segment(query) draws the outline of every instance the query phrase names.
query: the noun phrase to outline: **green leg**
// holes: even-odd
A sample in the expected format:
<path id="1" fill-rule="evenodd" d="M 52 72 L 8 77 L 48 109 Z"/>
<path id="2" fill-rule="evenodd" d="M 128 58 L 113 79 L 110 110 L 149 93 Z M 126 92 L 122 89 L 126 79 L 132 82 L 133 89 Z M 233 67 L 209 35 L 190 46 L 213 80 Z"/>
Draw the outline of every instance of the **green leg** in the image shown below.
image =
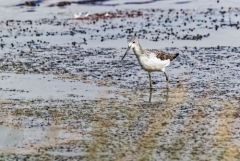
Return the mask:
<path id="1" fill-rule="evenodd" d="M 150 88 L 149 91 L 149 103 L 151 103 L 152 95 L 152 90 L 154 89 Z"/>
<path id="2" fill-rule="evenodd" d="M 150 88 L 152 88 L 152 83 L 150 71 L 149 73 L 148 71 L 150 85 Z"/>

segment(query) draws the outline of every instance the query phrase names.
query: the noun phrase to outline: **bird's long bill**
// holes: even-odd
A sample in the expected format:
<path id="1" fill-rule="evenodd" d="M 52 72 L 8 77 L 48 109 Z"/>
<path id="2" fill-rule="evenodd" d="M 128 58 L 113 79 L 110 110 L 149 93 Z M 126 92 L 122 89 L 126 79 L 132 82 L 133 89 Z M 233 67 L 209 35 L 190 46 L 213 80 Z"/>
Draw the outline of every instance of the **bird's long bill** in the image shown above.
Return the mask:
<path id="1" fill-rule="evenodd" d="M 121 60 L 123 60 L 127 54 L 130 48 L 131 47 L 128 47 L 124 55 Z"/>

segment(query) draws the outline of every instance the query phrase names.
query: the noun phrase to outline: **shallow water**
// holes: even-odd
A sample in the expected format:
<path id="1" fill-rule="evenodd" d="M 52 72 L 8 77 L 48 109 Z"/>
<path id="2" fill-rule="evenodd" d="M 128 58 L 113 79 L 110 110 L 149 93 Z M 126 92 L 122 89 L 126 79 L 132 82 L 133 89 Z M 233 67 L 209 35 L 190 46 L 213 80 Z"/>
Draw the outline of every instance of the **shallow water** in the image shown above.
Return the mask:
<path id="1" fill-rule="evenodd" d="M 206 0 L 179 1 L 175 0 L 159 1 L 130 1 L 94 1 L 90 4 L 79 4 L 72 0 L 70 5 L 59 7 L 59 0 L 43 1 L 37 1 L 36 6 L 29 6 L 18 0 L 0 3 L 0 49 L 0 115 L 0 159 L 5 160 L 22 160 L 26 159 L 39 160 L 169 160 L 239 160 L 240 156 L 239 129 L 240 87 L 239 38 L 239 4 L 238 0 L 224 1 Z M 128 54 L 125 60 L 120 62 L 127 45 L 127 39 L 136 32 L 143 48 L 157 48 L 166 51 L 181 54 L 178 58 L 172 62 L 167 71 L 170 81 L 168 90 L 163 73 L 153 73 L 153 83 L 154 89 L 150 92 L 147 73 L 142 71 L 133 53 Z M 74 20 L 74 14 L 88 11 L 86 15 Z"/>
<path id="2" fill-rule="evenodd" d="M 46 100 L 50 99 L 51 100 L 84 100 L 101 99 L 101 96 L 105 95 L 104 99 L 105 98 L 110 98 L 115 96 L 108 93 L 115 88 L 102 87 L 95 85 L 92 83 L 85 83 L 78 81 L 71 80 L 67 79 L 63 80 L 52 75 L 28 74 L 22 74 L 4 73 L 0 75 L 0 93 L 1 99 L 9 99 L 28 100 L 41 99 Z"/>

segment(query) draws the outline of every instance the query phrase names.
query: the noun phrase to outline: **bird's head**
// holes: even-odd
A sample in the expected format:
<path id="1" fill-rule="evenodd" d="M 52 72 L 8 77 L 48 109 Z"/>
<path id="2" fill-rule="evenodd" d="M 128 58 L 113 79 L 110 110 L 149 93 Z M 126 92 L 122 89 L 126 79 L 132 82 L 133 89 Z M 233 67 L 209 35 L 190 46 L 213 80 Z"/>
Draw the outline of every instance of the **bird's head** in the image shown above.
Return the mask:
<path id="1" fill-rule="evenodd" d="M 134 36 L 128 41 L 128 47 L 123 57 L 122 56 L 122 61 L 124 59 L 130 49 L 133 49 L 137 47 L 138 45 L 139 47 L 139 42 L 137 38 Z"/>

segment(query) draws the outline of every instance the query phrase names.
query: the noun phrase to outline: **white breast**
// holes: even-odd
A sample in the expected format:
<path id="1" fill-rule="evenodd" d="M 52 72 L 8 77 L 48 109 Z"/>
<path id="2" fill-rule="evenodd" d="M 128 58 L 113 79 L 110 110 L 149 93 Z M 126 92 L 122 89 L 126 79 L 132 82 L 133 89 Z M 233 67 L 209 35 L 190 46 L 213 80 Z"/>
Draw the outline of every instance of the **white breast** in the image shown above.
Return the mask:
<path id="1" fill-rule="evenodd" d="M 169 65 L 170 65 L 170 59 L 166 60 L 162 60 L 158 58 L 153 54 L 149 54 L 151 55 L 143 55 L 139 57 L 139 62 L 144 69 L 148 71 L 163 71 L 163 72 L 165 71 L 165 67 Z"/>

